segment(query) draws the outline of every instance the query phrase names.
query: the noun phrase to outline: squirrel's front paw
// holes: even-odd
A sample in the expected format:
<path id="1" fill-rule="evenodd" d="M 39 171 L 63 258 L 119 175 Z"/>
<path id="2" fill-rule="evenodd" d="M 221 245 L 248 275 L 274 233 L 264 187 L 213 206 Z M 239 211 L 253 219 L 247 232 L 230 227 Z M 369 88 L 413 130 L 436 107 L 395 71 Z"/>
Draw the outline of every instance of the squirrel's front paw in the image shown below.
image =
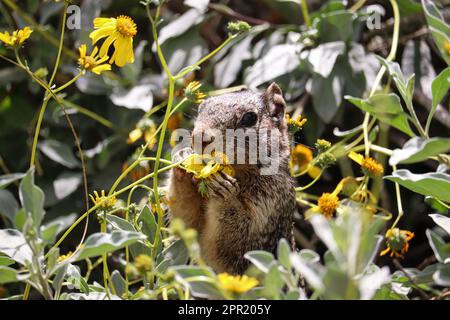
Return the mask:
<path id="1" fill-rule="evenodd" d="M 228 198 L 236 195 L 239 191 L 239 186 L 236 179 L 226 174 L 222 173 L 217 173 L 212 175 L 206 179 L 204 181 L 208 189 L 208 196 L 213 197 Z"/>

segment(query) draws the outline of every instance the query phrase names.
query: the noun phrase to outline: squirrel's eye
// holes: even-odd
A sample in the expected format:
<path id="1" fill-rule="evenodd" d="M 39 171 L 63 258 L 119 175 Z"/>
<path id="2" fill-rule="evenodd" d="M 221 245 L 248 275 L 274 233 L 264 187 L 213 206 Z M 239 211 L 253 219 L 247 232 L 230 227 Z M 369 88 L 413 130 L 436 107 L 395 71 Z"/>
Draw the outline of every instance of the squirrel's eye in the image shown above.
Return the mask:
<path id="1" fill-rule="evenodd" d="M 257 120 L 257 114 L 254 112 L 246 112 L 241 119 L 240 124 L 242 126 L 246 127 L 250 127 L 256 124 Z"/>

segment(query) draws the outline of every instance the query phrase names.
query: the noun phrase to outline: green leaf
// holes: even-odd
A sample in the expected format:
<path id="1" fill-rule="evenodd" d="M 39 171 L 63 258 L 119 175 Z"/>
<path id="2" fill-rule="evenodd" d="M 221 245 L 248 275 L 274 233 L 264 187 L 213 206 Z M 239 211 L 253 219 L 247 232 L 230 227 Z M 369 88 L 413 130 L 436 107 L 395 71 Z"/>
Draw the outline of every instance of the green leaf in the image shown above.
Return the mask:
<path id="1" fill-rule="evenodd" d="M 204 268 L 196 266 L 177 266 L 172 268 L 176 274 L 176 280 L 188 286 L 194 297 L 203 298 L 215 299 L 222 298 L 222 296 L 214 278 L 214 274 L 210 268 Z M 195 277 L 195 280 L 185 281 L 186 278 L 192 278 Z"/>
<path id="2" fill-rule="evenodd" d="M 6 187 L 10 184 L 23 178 L 26 175 L 23 173 L 15 173 L 11 174 L 8 174 L 0 176 L 0 189 L 2 189 Z"/>
<path id="3" fill-rule="evenodd" d="M 290 257 L 291 250 L 289 245 L 286 239 L 282 238 L 279 242 L 277 250 L 277 254 L 278 260 L 282 266 L 288 270 L 290 270 L 291 266 Z"/>
<path id="4" fill-rule="evenodd" d="M 317 290 L 322 290 L 324 287 L 322 280 L 324 269 L 321 265 L 317 263 L 320 259 L 317 253 L 311 250 L 303 249 L 298 253 L 292 252 L 290 256 L 291 262 L 296 271 L 302 275 L 311 287 Z"/>
<path id="5" fill-rule="evenodd" d="M 439 264 L 438 266 L 438 270 L 434 273 L 433 278 L 437 285 L 441 286 L 446 287 L 450 286 L 450 263 L 445 263 L 447 264 Z"/>
<path id="6" fill-rule="evenodd" d="M 75 157 L 71 149 L 66 145 L 58 141 L 54 140 L 47 139 L 47 140 L 41 142 L 38 146 L 41 151 L 49 158 L 54 161 L 64 166 L 72 169 L 80 166 L 80 162 Z"/>
<path id="7" fill-rule="evenodd" d="M 15 261 L 23 265 L 25 265 L 33 260 L 33 253 L 31 249 L 27 243 L 24 236 L 20 231 L 12 229 L 4 229 L 0 231 L 0 252 L 6 255 Z"/>
<path id="8" fill-rule="evenodd" d="M 447 67 L 433 80 L 432 85 L 432 109 L 431 109 L 427 119 L 426 128 L 428 132 L 428 130 L 438 105 L 444 97 L 448 92 L 450 88 L 450 67 Z"/>
<path id="9" fill-rule="evenodd" d="M 0 266 L 0 284 L 4 284 L 14 282 L 18 281 L 17 280 L 17 272 L 15 269 L 5 266 Z"/>
<path id="10" fill-rule="evenodd" d="M 439 214 L 432 214 L 428 215 L 433 219 L 434 222 L 442 228 L 450 235 L 450 218 L 444 216 Z"/>
<path id="11" fill-rule="evenodd" d="M 245 73 L 244 79 L 244 83 L 251 88 L 255 88 L 264 83 L 291 72 L 298 68 L 300 63 L 299 52 L 302 48 L 302 45 L 292 44 L 277 44 L 279 45 L 272 46 L 268 52 L 260 59 L 255 62 L 252 67 L 248 68 Z"/>
<path id="12" fill-rule="evenodd" d="M 436 44 L 441 54 L 442 58 L 446 61 L 447 65 L 450 65 L 450 55 L 446 49 L 445 47 L 446 43 L 450 41 L 450 37 L 446 35 L 442 32 L 439 30 L 432 27 L 430 27 L 430 29 Z"/>
<path id="13" fill-rule="evenodd" d="M 336 41 L 322 44 L 313 49 L 310 50 L 307 59 L 308 63 L 310 64 L 313 72 L 325 78 L 329 77 L 335 65 L 337 58 L 345 52 L 346 48 L 344 41 Z"/>
<path id="14" fill-rule="evenodd" d="M 114 215 L 107 215 L 107 221 L 112 225 L 114 229 L 118 230 L 134 232 L 138 232 L 134 226 L 129 222 L 126 220 Z M 145 254 L 150 255 L 151 253 L 151 248 L 147 246 L 143 240 L 139 240 L 138 242 L 133 244 L 129 246 L 130 252 L 132 256 L 134 258 L 141 254 Z"/>
<path id="15" fill-rule="evenodd" d="M 264 295 L 270 299 L 279 299 L 281 291 L 285 284 L 281 272 L 280 272 L 278 264 L 272 264 L 272 265 L 267 273 L 263 283 L 264 285 Z"/>
<path id="16" fill-rule="evenodd" d="M 397 62 L 389 61 L 381 57 L 377 56 L 380 61 L 387 69 L 392 77 L 397 88 L 400 93 L 406 104 L 412 108 L 412 99 L 414 88 L 415 80 L 415 76 L 413 73 L 407 80 L 405 77 L 398 63 Z"/>
<path id="17" fill-rule="evenodd" d="M 126 293 L 125 287 L 126 289 L 126 282 L 118 270 L 114 270 L 111 274 L 111 279 L 117 294 L 120 298 L 121 297 Z"/>
<path id="18" fill-rule="evenodd" d="M 415 192 L 421 194 L 425 196 L 431 196 L 446 202 L 450 202 L 450 175 L 443 173 L 435 173 L 415 174 L 406 169 L 402 169 L 393 172 L 391 176 L 385 176 L 384 178 L 398 183 L 402 186 Z"/>
<path id="19" fill-rule="evenodd" d="M 434 39 L 439 49 L 444 60 L 450 65 L 450 56 L 446 51 L 444 45 L 445 41 L 450 38 L 450 25 L 447 24 L 436 6 L 432 1 L 428 0 L 422 0 L 422 4 L 427 22 L 430 30 L 431 30 Z"/>
<path id="20" fill-rule="evenodd" d="M 53 185 L 55 193 L 56 198 L 59 200 L 63 199 L 77 190 L 80 185 L 82 181 L 82 175 L 79 173 L 65 172 L 60 175 L 54 180 Z"/>
<path id="21" fill-rule="evenodd" d="M 20 184 L 19 190 L 19 194 L 20 200 L 25 211 L 26 216 L 30 216 L 32 219 L 35 227 L 39 227 L 45 214 L 44 207 L 44 193 L 40 188 L 35 185 L 34 180 L 34 169 L 30 169 L 22 180 Z"/>
<path id="22" fill-rule="evenodd" d="M 334 266 L 328 266 L 325 272 L 323 279 L 324 284 L 325 288 L 323 291 L 323 299 L 330 300 L 354 300 L 360 298 L 359 292 L 359 288 L 357 286 L 357 281 L 353 279 L 347 274 L 345 270 L 342 270 L 333 265 Z"/>
<path id="23" fill-rule="evenodd" d="M 155 219 L 155 216 L 149 207 L 150 206 L 144 206 L 139 215 L 137 221 L 141 228 L 141 230 L 147 237 L 149 241 L 153 243 L 156 235 L 157 227 L 157 223 Z M 162 245 L 160 240 L 159 242 L 157 250 L 156 248 L 158 254 L 162 249 Z M 162 238 L 160 234 L 160 239 L 163 239 Z"/>
<path id="24" fill-rule="evenodd" d="M 436 233 L 429 229 L 426 230 L 426 235 L 428 239 L 430 245 L 438 261 L 442 263 L 450 263 L 450 243 L 445 243 L 443 239 Z"/>
<path id="25" fill-rule="evenodd" d="M 323 42 L 339 41 L 350 41 L 356 35 L 353 26 L 353 20 L 356 15 L 346 10 L 336 11 L 324 14 L 321 15 L 317 27 L 320 37 Z"/>
<path id="26" fill-rule="evenodd" d="M 162 261 L 163 259 L 168 261 L 169 265 L 181 265 L 186 264 L 189 258 L 189 252 L 183 240 L 179 239 L 178 239 L 165 249 L 158 255 L 157 261 Z"/>
<path id="27" fill-rule="evenodd" d="M 247 259 L 260 270 L 266 274 L 271 266 L 275 261 L 274 257 L 272 253 L 261 250 L 254 250 L 256 251 L 252 251 L 245 253 L 244 257 Z"/>
<path id="28" fill-rule="evenodd" d="M 14 219 L 16 214 L 19 209 L 19 206 L 17 201 L 11 192 L 7 191 L 9 190 L 4 190 L 0 189 L 0 214 L 6 217 L 12 222 L 14 222 Z"/>
<path id="29" fill-rule="evenodd" d="M 203 21 L 204 17 L 204 13 L 196 9 L 190 9 L 178 17 L 177 17 L 168 24 L 163 27 L 159 32 L 159 42 L 161 46 L 164 42 L 168 39 L 180 36 L 184 34 L 192 27 L 198 24 Z M 156 51 L 156 47 L 157 46 L 153 45 L 153 51 Z"/>
<path id="30" fill-rule="evenodd" d="M 70 214 L 70 215 L 59 217 L 47 224 L 42 226 L 41 229 L 41 236 L 43 240 L 50 244 L 54 243 L 58 234 L 69 227 L 75 220 L 77 216 L 76 214 Z"/>
<path id="31" fill-rule="evenodd" d="M 83 247 L 70 261 L 79 261 L 84 259 L 102 255 L 115 251 L 124 247 L 131 244 L 135 243 L 139 240 L 145 239 L 145 236 L 140 233 L 136 232 L 121 231 L 117 230 L 110 233 L 96 233 L 89 236 L 85 243 Z"/>
<path id="32" fill-rule="evenodd" d="M 412 137 L 415 135 L 412 131 L 408 122 L 408 116 L 402 109 L 399 97 L 394 94 L 377 94 L 368 99 L 362 99 L 349 96 L 344 97 L 363 111 L 368 112 L 377 119 L 394 127 Z"/>
<path id="33" fill-rule="evenodd" d="M 1 254 L 0 255 L 0 266 L 8 266 L 15 263 L 15 261 L 14 260 L 9 258 L 8 256 Z"/>
<path id="34" fill-rule="evenodd" d="M 450 138 L 441 138 L 437 137 L 429 139 L 418 137 L 414 137 L 408 141 L 404 144 L 402 149 L 395 149 L 389 160 L 389 165 L 406 164 L 415 163 L 423 161 L 430 157 L 438 155 L 442 153 L 447 153 L 450 149 Z"/>

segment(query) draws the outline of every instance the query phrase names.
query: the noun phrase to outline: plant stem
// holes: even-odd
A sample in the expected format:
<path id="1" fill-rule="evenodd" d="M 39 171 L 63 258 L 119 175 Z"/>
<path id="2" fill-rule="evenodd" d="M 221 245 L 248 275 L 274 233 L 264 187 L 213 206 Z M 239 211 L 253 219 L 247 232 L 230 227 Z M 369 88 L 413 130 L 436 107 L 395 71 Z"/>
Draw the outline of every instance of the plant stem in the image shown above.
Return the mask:
<path id="1" fill-rule="evenodd" d="M 300 0 L 301 9 L 304 21 L 308 28 L 312 28 L 310 27 L 312 26 L 310 18 L 307 4 L 307 0 Z"/>

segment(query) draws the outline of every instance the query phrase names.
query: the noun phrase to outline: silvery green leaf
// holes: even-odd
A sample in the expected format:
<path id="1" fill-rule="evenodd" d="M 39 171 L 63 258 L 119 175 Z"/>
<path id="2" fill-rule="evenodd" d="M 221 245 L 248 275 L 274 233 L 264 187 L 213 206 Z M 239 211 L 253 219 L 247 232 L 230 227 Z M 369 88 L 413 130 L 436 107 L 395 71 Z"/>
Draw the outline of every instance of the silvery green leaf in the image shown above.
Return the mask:
<path id="1" fill-rule="evenodd" d="M 244 257 L 260 270 L 266 274 L 273 263 L 277 263 L 272 253 L 261 250 L 254 250 L 256 251 L 252 251 L 245 253 Z"/>
<path id="2" fill-rule="evenodd" d="M 383 284 L 388 283 L 390 279 L 390 275 L 389 268 L 386 266 L 382 268 L 376 267 L 369 273 L 365 274 L 359 279 L 359 283 L 358 285 L 360 293 L 360 300 L 368 300 L 372 298 L 375 293 Z"/>
<path id="3" fill-rule="evenodd" d="M 0 177 L 0 189 L 7 187 L 10 184 L 14 182 L 22 179 L 25 175 L 24 173 L 14 173 L 10 174 L 2 175 Z"/>
<path id="4" fill-rule="evenodd" d="M 450 138 L 442 138 L 436 137 L 427 139 L 419 137 L 414 137 L 406 142 L 401 149 L 395 149 L 389 160 L 389 165 L 395 165 L 400 163 L 405 164 L 415 163 L 423 161 L 430 157 L 435 156 L 442 153 L 447 153 L 450 149 Z"/>
<path id="5" fill-rule="evenodd" d="M 0 251 L 22 265 L 26 265 L 26 264 L 31 262 L 33 257 L 33 253 L 31 249 L 27 243 L 24 236 L 20 231 L 12 229 L 2 229 L 0 232 Z"/>
<path id="6" fill-rule="evenodd" d="M 60 175 L 54 180 L 53 185 L 57 199 L 59 200 L 63 199 L 77 190 L 80 185 L 82 181 L 82 175 L 79 173 L 65 172 Z"/>
<path id="7" fill-rule="evenodd" d="M 7 190 L 0 189 L 0 215 L 2 215 L 6 217 L 12 222 L 14 222 L 14 219 L 16 214 L 19 209 L 19 205 L 13 194 Z"/>

